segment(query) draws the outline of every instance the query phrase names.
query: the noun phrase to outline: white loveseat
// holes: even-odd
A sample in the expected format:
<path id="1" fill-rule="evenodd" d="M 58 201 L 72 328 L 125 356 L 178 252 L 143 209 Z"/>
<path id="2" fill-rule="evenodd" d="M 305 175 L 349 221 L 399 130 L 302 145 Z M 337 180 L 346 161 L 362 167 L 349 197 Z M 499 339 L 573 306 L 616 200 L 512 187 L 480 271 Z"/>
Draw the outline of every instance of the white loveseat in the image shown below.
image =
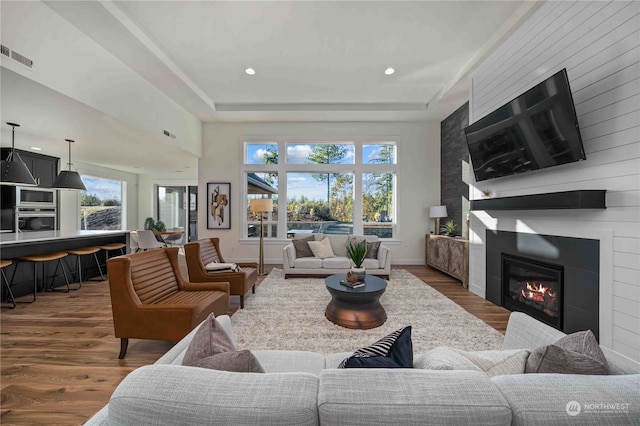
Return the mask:
<path id="1" fill-rule="evenodd" d="M 335 274 L 345 273 L 354 265 L 347 256 L 347 243 L 350 238 L 364 239 L 368 242 L 378 242 L 378 237 L 373 235 L 361 236 L 317 233 L 312 235 L 315 237 L 315 241 L 322 241 L 325 237 L 330 240 L 331 246 L 335 257 L 322 259 L 313 257 L 309 257 L 297 258 L 295 246 L 292 242 L 286 245 L 283 249 L 283 265 L 285 277 L 294 276 L 307 276 L 311 275 L 320 276 L 327 276 Z M 388 280 L 391 268 L 391 254 L 389 248 L 380 244 L 376 258 L 367 258 L 363 264 L 367 274 L 382 276 Z M 296 235 L 294 239 L 306 238 L 310 235 Z"/>

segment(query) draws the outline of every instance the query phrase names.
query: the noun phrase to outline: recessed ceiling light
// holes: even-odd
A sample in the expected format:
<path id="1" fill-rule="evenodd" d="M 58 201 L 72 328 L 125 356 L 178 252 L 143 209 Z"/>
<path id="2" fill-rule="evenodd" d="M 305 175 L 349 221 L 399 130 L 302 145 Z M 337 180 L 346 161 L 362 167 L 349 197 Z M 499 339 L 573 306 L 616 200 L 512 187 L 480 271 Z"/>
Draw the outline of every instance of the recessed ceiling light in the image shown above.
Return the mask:
<path id="1" fill-rule="evenodd" d="M 246 74 L 251 75 L 255 75 L 256 71 L 252 68 L 246 68 L 245 71 Z"/>
<path id="2" fill-rule="evenodd" d="M 33 146 L 29 148 L 32 150 L 37 151 L 42 151 L 42 148 Z"/>
<path id="3" fill-rule="evenodd" d="M 384 73 L 387 75 L 391 75 L 395 73 L 395 69 L 391 67 L 390 67 L 386 69 L 385 69 Z"/>

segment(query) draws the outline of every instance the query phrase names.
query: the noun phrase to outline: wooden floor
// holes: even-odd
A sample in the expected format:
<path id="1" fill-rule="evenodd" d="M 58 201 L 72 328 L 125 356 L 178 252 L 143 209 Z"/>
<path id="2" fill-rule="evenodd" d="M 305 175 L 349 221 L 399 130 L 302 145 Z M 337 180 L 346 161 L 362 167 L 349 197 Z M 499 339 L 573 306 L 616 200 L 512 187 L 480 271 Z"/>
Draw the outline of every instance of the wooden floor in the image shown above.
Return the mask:
<path id="1" fill-rule="evenodd" d="M 107 281 L 85 283 L 80 290 L 68 293 L 40 293 L 34 304 L 21 304 L 13 310 L 3 307 L 0 314 L 1 338 L 1 392 L 0 421 L 3 425 L 16 424 L 81 424 L 106 404 L 118 383 L 135 368 L 153 363 L 173 345 L 167 342 L 130 339 L 126 360 L 118 360 L 119 340 L 114 337 L 108 285 Z M 504 334 L 509 312 L 469 292 L 457 281 L 433 269 L 422 266 L 396 266 L 411 272 L 476 316 Z M 232 297 L 232 312 L 238 308 L 239 298 Z"/>

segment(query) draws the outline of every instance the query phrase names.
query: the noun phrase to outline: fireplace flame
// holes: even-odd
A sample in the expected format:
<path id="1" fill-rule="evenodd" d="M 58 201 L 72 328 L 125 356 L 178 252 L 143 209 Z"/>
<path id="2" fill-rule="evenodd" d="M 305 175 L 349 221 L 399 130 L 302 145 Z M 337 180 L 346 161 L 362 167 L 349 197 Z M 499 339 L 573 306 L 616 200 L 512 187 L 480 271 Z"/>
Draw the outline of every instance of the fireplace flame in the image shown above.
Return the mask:
<path id="1" fill-rule="evenodd" d="M 529 300 L 542 303 L 545 301 L 545 293 L 548 299 L 554 299 L 556 295 L 556 291 L 550 287 L 546 287 L 544 284 L 535 282 L 531 283 L 530 282 L 526 282 L 524 287 L 520 289 L 520 292 L 523 297 Z"/>

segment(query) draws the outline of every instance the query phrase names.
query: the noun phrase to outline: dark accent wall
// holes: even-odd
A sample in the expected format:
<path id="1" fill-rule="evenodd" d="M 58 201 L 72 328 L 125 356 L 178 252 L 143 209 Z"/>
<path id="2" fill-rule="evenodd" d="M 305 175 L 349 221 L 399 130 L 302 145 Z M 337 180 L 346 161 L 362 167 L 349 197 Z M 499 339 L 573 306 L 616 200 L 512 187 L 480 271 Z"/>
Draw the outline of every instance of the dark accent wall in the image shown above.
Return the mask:
<path id="1" fill-rule="evenodd" d="M 468 212 L 468 202 L 463 203 L 462 199 L 468 200 L 469 189 L 468 184 L 463 181 L 462 162 L 468 163 L 469 154 L 463 129 L 469 125 L 469 106 L 467 102 L 441 122 L 441 204 L 447 206 L 448 218 L 441 220 L 441 225 L 448 220 L 452 220 L 458 225 L 458 229 L 461 235 L 466 235 L 466 216 Z"/>

